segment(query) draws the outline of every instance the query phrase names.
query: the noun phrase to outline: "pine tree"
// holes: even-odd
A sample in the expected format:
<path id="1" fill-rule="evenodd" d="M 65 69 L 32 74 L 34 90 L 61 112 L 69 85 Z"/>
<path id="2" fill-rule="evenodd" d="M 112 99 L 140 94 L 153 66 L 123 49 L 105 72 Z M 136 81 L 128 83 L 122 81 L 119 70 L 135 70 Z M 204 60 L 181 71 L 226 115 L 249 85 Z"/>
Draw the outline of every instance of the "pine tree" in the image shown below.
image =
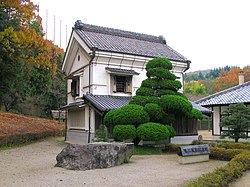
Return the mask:
<path id="1" fill-rule="evenodd" d="M 239 103 L 237 104 L 232 104 L 231 106 L 230 104 L 228 109 L 224 111 L 225 116 L 223 116 L 221 121 L 220 126 L 228 129 L 229 130 L 223 131 L 222 132 L 222 137 L 228 137 L 234 139 L 236 143 L 241 138 L 247 138 L 247 130 L 249 130 L 250 128 L 250 108 L 246 107 L 243 103 Z"/>

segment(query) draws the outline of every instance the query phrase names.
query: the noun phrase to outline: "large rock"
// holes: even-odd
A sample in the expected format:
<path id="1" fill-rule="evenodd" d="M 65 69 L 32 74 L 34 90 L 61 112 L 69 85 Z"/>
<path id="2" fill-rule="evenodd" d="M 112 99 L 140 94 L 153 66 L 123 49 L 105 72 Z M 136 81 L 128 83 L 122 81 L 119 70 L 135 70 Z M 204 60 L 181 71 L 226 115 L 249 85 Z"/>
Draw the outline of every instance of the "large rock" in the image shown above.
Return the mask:
<path id="1" fill-rule="evenodd" d="M 59 153 L 56 158 L 57 162 L 55 166 L 75 170 L 85 170 L 90 169 L 103 168 L 112 167 L 123 163 L 127 163 L 131 157 L 133 153 L 133 147 L 134 147 L 133 143 L 116 143 L 97 142 L 99 143 L 94 143 L 82 145 L 74 144 L 70 144 Z"/>

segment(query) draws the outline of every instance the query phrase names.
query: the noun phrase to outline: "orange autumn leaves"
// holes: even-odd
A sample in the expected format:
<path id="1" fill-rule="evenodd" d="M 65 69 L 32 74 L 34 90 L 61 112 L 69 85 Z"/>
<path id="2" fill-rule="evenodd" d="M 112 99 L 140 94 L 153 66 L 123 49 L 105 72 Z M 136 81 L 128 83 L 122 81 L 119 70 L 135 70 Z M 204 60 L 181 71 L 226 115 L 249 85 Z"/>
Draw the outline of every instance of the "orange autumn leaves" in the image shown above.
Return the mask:
<path id="1" fill-rule="evenodd" d="M 215 85 L 216 91 L 218 91 L 237 85 L 239 82 L 239 73 L 244 73 L 245 75 L 245 82 L 250 80 L 248 75 L 250 72 L 250 67 L 248 66 L 247 66 L 243 68 L 243 70 L 239 68 L 233 68 L 228 71 L 229 70 L 222 70 L 219 75 L 219 76 L 216 80 Z"/>
<path id="2" fill-rule="evenodd" d="M 55 75 L 57 68 L 57 58 L 58 54 L 63 55 L 63 49 L 59 48 L 60 47 L 54 45 L 52 41 L 46 40 L 42 37 L 44 35 L 41 24 L 42 20 L 40 16 L 37 13 L 39 7 L 29 0 L 4 0 L 0 2 L 0 8 L 7 12 L 8 12 L 8 20 L 18 20 L 17 24 L 19 25 L 18 27 L 14 25 L 10 26 L 0 33 L 0 43 L 4 44 L 0 51 L 2 52 L 1 56 L 5 55 L 9 57 L 16 55 L 15 56 L 13 61 L 21 60 L 28 65 L 35 65 L 39 68 L 52 68 Z"/>
<path id="3" fill-rule="evenodd" d="M 30 133 L 33 134 L 37 134 L 49 131 L 60 131 L 64 129 L 64 123 L 60 123 L 54 120 L 50 120 L 41 118 L 33 118 L 15 114 L 8 113 L 4 113 L 0 112 L 0 138 L 13 135 L 24 134 Z"/>

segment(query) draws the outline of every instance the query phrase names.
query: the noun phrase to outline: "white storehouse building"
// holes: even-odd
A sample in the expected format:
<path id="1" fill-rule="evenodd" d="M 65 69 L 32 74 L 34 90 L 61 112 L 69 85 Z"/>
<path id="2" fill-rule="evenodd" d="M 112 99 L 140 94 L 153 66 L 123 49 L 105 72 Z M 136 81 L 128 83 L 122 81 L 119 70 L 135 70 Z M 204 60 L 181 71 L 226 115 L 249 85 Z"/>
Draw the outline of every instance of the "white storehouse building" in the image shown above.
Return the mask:
<path id="1" fill-rule="evenodd" d="M 118 108 L 128 103 L 133 95 L 135 95 L 137 88 L 140 87 L 142 80 L 146 79 L 146 73 L 145 66 L 150 59 L 157 57 L 166 57 L 172 62 L 173 66 L 172 72 L 178 77 L 179 81 L 183 83 L 183 74 L 189 67 L 190 61 L 166 44 L 166 41 L 163 36 L 155 36 L 121 30 L 85 24 L 78 20 L 73 28 L 64 59 L 63 65 L 62 69 L 66 76 L 67 86 L 67 105 L 63 108 L 67 110 L 66 133 L 65 137 L 67 141 L 78 143 L 84 143 L 91 142 L 94 136 L 96 131 L 102 123 L 104 114 L 109 110 Z"/>

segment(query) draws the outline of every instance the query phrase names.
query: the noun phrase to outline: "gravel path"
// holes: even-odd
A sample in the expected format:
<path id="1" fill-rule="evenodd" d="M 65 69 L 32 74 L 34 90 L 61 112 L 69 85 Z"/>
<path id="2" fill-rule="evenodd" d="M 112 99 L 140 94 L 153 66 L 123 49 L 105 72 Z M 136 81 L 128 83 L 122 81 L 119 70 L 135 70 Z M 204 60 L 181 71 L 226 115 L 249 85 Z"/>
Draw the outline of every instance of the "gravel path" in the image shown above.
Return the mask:
<path id="1" fill-rule="evenodd" d="M 207 162 L 183 165 L 178 163 L 176 154 L 142 156 L 132 156 L 131 161 L 132 162 L 111 168 L 82 171 L 67 170 L 62 168 L 54 167 L 56 162 L 55 158 L 58 153 L 66 146 L 61 139 L 52 138 L 25 146 L 4 151 L 0 151 L 0 187 L 10 187 L 14 186 L 23 187 L 50 186 L 57 187 L 72 186 L 76 187 L 80 186 L 89 187 L 127 187 L 125 186 L 134 187 L 152 187 L 171 186 L 169 187 L 181 186 L 190 180 L 198 177 L 203 173 L 211 171 L 216 167 L 225 165 L 228 162 L 211 160 Z"/>

